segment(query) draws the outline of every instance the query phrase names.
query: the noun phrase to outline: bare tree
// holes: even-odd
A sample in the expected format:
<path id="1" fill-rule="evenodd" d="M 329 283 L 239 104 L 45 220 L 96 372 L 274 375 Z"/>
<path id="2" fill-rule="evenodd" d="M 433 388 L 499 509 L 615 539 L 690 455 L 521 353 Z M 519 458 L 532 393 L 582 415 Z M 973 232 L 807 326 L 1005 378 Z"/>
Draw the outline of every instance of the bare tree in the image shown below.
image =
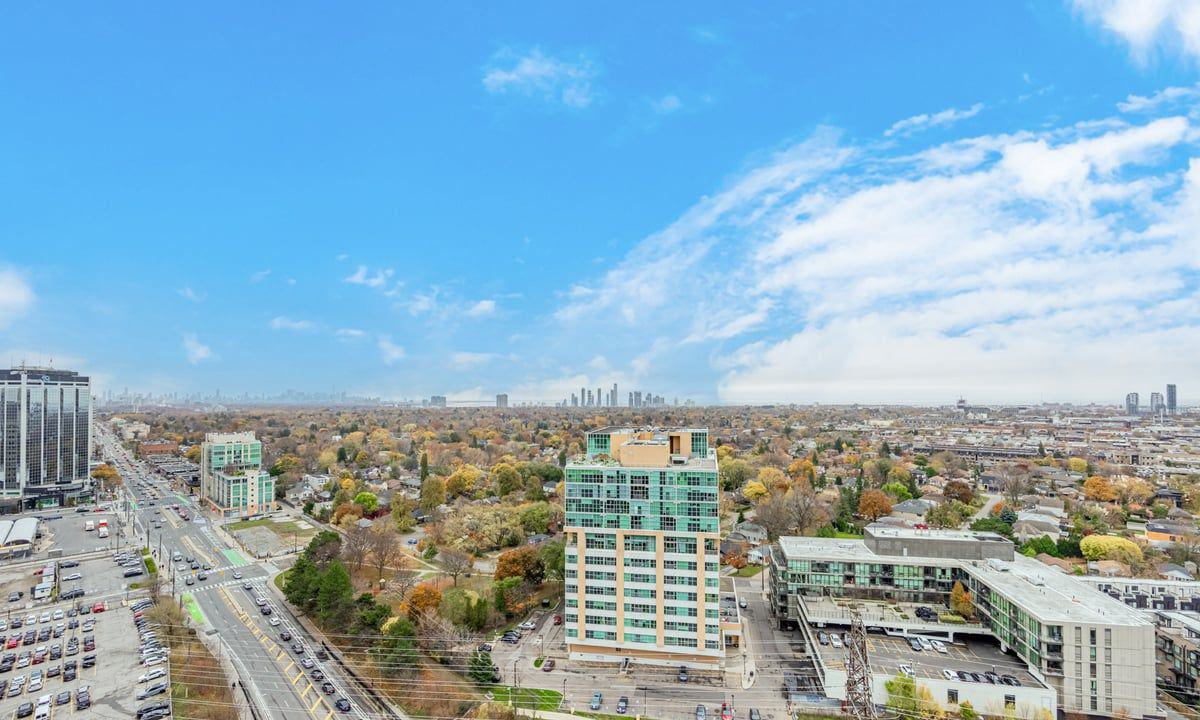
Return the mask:
<path id="1" fill-rule="evenodd" d="M 826 508 L 809 485 L 805 482 L 782 494 L 776 492 L 767 500 L 759 504 L 755 516 L 755 521 L 765 529 L 771 539 L 775 538 L 793 531 L 804 533 L 811 531 L 827 522 L 829 518 Z"/>
<path id="2" fill-rule="evenodd" d="M 438 557 L 446 573 L 452 576 L 455 587 L 457 584 L 457 579 L 459 575 L 470 572 L 473 568 L 473 562 L 471 557 L 467 553 L 453 549 L 445 549 L 440 552 Z"/>
<path id="3" fill-rule="evenodd" d="M 396 558 L 402 554 L 401 548 L 396 535 L 392 528 L 386 523 L 376 523 L 368 535 L 368 544 L 374 566 L 381 580 L 384 568 L 389 567 Z"/>
<path id="4" fill-rule="evenodd" d="M 366 557 L 371 541 L 369 529 L 355 524 L 347 531 L 342 546 L 342 557 L 353 566 L 355 572 L 359 571 Z"/>
<path id="5" fill-rule="evenodd" d="M 1000 490 L 1005 500 L 1014 510 L 1020 507 L 1020 497 L 1028 492 L 1030 474 L 1028 469 L 1014 464 L 1004 464 L 997 467 L 996 471 L 1000 481 Z"/>

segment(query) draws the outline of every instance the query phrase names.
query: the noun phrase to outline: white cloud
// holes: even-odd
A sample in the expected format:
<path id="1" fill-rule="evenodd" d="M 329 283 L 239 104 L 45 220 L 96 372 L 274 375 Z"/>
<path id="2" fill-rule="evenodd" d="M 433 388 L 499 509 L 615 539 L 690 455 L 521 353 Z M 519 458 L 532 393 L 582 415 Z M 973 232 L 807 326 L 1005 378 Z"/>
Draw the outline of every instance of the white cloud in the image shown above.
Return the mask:
<path id="1" fill-rule="evenodd" d="M 467 316 L 476 318 L 489 316 L 495 313 L 496 309 L 496 301 L 488 299 L 478 301 L 469 307 L 466 311 Z"/>
<path id="2" fill-rule="evenodd" d="M 1200 97 L 1200 85 L 1194 86 L 1176 86 L 1165 88 L 1148 96 L 1142 96 L 1131 94 L 1122 102 L 1117 104 L 1119 111 L 1135 113 L 1156 110 L 1164 106 L 1170 106 L 1180 103 L 1193 101 Z"/>
<path id="3" fill-rule="evenodd" d="M 271 274 L 272 270 L 268 268 L 256 272 L 251 275 L 250 279 L 252 283 L 258 283 L 264 280 Z"/>
<path id="4" fill-rule="evenodd" d="M 476 368 L 491 362 L 497 357 L 494 353 L 468 352 L 463 351 L 451 353 L 451 363 L 455 368 L 464 370 Z"/>
<path id="5" fill-rule="evenodd" d="M 675 94 L 669 94 L 652 102 L 651 107 L 656 114 L 663 115 L 671 114 L 682 109 L 683 105 L 682 101 Z"/>
<path id="6" fill-rule="evenodd" d="M 573 61 L 562 60 L 545 55 L 538 47 L 520 55 L 510 49 L 502 50 L 494 56 L 484 70 L 483 83 L 485 89 L 492 94 L 514 93 L 560 103 L 566 106 L 580 109 L 588 107 L 596 97 L 591 84 L 597 74 L 594 64 L 583 55 Z"/>
<path id="7" fill-rule="evenodd" d="M 931 114 L 919 114 L 896 122 L 883 134 L 888 137 L 897 135 L 906 136 L 927 129 L 948 126 L 965 119 L 973 117 L 984 109 L 983 103 L 976 103 L 969 108 L 962 110 L 952 108 Z"/>
<path id="8" fill-rule="evenodd" d="M 188 285 L 178 291 L 180 296 L 192 302 L 197 303 L 203 302 L 206 299 L 206 295 L 198 293 L 189 286 Z"/>
<path id="9" fill-rule="evenodd" d="M 335 331 L 336 336 L 342 339 L 351 340 L 355 340 L 363 338 L 366 334 L 363 330 L 352 328 L 340 328 Z"/>
<path id="10" fill-rule="evenodd" d="M 349 257 L 349 255 L 345 253 L 341 253 L 336 256 L 336 260 L 340 262 L 347 260 Z"/>
<path id="11" fill-rule="evenodd" d="M 36 297 L 31 285 L 24 273 L 14 268 L 8 268 L 0 267 L 0 327 L 7 327 L 12 321 L 25 315 L 34 304 Z"/>
<path id="12" fill-rule="evenodd" d="M 270 322 L 270 327 L 275 330 L 306 331 L 314 329 L 314 325 L 311 321 L 305 320 L 296 320 L 283 316 L 276 316 Z"/>
<path id="13" fill-rule="evenodd" d="M 1200 60 L 1200 0 L 1074 0 L 1075 7 L 1090 21 L 1119 36 L 1129 47 L 1136 60 L 1145 64 L 1156 51 L 1164 50 L 1189 56 L 1193 61 Z"/>
<path id="14" fill-rule="evenodd" d="M 183 347 L 187 360 L 190 364 L 197 365 L 203 362 L 214 359 L 216 357 L 209 346 L 201 342 L 195 333 L 185 333 L 182 339 Z"/>
<path id="15" fill-rule="evenodd" d="M 908 151 L 884 142 L 853 144 L 827 129 L 756 164 L 717 193 L 700 200 L 670 226 L 647 237 L 601 277 L 580 280 L 556 314 L 566 332 L 603 320 L 606 357 L 617 367 L 627 361 L 641 388 L 665 362 L 674 378 L 688 362 L 697 379 L 709 372 L 724 402 L 930 402 L 965 396 L 981 402 L 1118 399 L 1139 383 L 1200 382 L 1194 359 L 1200 340 L 1200 158 L 1182 167 L 1180 158 L 1196 154 L 1198 130 L 1186 117 L 1164 116 L 1133 124 L 1115 117 L 1040 130 L 977 137 Z"/>
<path id="16" fill-rule="evenodd" d="M 405 350 L 402 346 L 394 343 L 388 336 L 384 335 L 377 338 L 377 346 L 381 353 L 382 362 L 387 365 L 391 365 L 403 359 L 406 355 Z"/>
<path id="17" fill-rule="evenodd" d="M 394 273 L 391 268 L 379 269 L 373 272 L 365 265 L 358 265 L 354 273 L 344 278 L 344 282 L 352 284 L 356 284 L 374 288 L 379 288 L 385 286 Z"/>

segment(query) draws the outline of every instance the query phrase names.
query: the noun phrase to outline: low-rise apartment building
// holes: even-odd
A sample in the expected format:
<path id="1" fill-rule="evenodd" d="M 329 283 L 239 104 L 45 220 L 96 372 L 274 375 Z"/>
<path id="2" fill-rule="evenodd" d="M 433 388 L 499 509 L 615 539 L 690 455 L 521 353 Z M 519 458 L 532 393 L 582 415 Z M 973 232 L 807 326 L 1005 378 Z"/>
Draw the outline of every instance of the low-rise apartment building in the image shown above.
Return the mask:
<path id="1" fill-rule="evenodd" d="M 1200 676 L 1200 615 L 1194 612 L 1160 611 L 1155 614 L 1157 627 L 1156 640 L 1157 674 L 1160 686 L 1177 696 L 1193 703 L 1200 699 L 1200 695 L 1197 691 L 1197 680 Z"/>
<path id="2" fill-rule="evenodd" d="M 201 448 L 200 479 L 201 497 L 210 509 L 224 518 L 249 517 L 273 511 L 277 508 L 274 478 L 262 468 L 262 445 L 252 432 L 234 433 L 208 433 Z"/>
<path id="3" fill-rule="evenodd" d="M 1056 707 L 1046 707 L 1047 696 L 1022 687 L 1006 693 L 1005 706 L 1026 702 L 1031 710 L 1106 715 L 1123 712 L 1130 717 L 1158 717 L 1154 685 L 1155 632 L 1150 618 L 1071 576 L 1016 553 L 1011 542 L 997 534 L 869 526 L 863 540 L 782 537 L 770 555 L 772 610 L 781 624 L 807 627 L 809 623 L 830 621 L 830 599 L 878 601 L 884 611 L 864 621 L 892 634 L 953 638 L 957 635 L 981 635 L 998 640 L 1001 650 L 1016 655 L 1032 677 L 1053 691 L 1048 698 Z M 955 582 L 972 594 L 975 620 L 967 624 L 953 618 L 922 620 L 887 610 L 902 603 L 933 605 L 945 614 Z M 947 696 L 960 701 L 994 688 L 947 680 Z M 845 674 L 826 677 L 827 692 L 836 697 Z M 887 702 L 881 681 L 876 683 L 877 702 Z"/>
<path id="4" fill-rule="evenodd" d="M 569 461 L 565 469 L 566 600 L 565 631 L 569 654 L 576 659 L 614 662 L 627 658 L 634 662 L 669 665 L 720 666 L 723 656 L 719 603 L 719 485 L 715 450 L 710 450 L 705 429 L 607 428 L 588 433 L 586 456 Z"/>

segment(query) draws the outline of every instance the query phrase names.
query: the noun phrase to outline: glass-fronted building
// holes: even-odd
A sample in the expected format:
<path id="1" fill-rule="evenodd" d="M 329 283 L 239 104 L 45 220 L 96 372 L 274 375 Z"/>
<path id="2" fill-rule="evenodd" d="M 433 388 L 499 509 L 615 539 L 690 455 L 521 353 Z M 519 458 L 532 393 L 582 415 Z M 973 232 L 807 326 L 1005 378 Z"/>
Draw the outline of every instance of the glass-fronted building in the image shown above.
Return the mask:
<path id="1" fill-rule="evenodd" d="M 719 610 L 719 486 L 715 451 L 709 451 L 707 430 L 694 429 L 607 428 L 587 434 L 587 455 L 569 461 L 565 469 L 566 587 L 565 634 L 571 657 L 588 660 L 620 660 L 665 664 L 718 665 L 723 657 Z"/>
<path id="2" fill-rule="evenodd" d="M 0 378 L 0 500 L 25 509 L 58 505 L 91 495 L 90 473 L 92 404 L 90 379 L 75 372 L 41 367 L 22 366 L 6 370 Z"/>
<path id="3" fill-rule="evenodd" d="M 262 468 L 262 445 L 251 432 L 236 433 L 208 433 L 201 447 L 201 496 L 213 511 L 224 517 L 249 517 L 273 511 L 276 507 L 274 478 Z"/>

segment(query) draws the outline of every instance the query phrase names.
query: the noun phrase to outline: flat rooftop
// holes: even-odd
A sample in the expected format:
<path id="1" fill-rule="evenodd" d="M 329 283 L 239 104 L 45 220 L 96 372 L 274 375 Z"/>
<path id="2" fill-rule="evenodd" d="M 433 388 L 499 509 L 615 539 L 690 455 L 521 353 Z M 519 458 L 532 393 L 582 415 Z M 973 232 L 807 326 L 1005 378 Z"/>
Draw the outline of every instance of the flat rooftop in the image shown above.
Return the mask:
<path id="1" fill-rule="evenodd" d="M 708 433 L 707 428 L 678 427 L 642 426 L 623 426 L 613 425 L 596 429 L 588 432 L 587 434 L 640 433 L 640 432 L 663 433 L 681 432 Z"/>
<path id="2" fill-rule="evenodd" d="M 689 457 L 680 462 L 673 462 L 663 465 L 637 465 L 610 460 L 588 459 L 585 454 L 568 459 L 567 467 L 586 468 L 590 467 L 599 468 L 606 468 L 621 467 L 629 469 L 638 469 L 659 470 L 672 469 L 716 471 L 718 468 L 716 458 Z"/>
<path id="3" fill-rule="evenodd" d="M 1153 623 L 1142 611 L 1128 606 L 1097 590 L 1093 586 L 1033 559 L 1017 554 L 1012 561 L 975 562 L 964 564 L 968 572 L 1018 603 L 1034 609 L 1042 622 L 1074 622 L 1134 626 L 1149 626 Z"/>

